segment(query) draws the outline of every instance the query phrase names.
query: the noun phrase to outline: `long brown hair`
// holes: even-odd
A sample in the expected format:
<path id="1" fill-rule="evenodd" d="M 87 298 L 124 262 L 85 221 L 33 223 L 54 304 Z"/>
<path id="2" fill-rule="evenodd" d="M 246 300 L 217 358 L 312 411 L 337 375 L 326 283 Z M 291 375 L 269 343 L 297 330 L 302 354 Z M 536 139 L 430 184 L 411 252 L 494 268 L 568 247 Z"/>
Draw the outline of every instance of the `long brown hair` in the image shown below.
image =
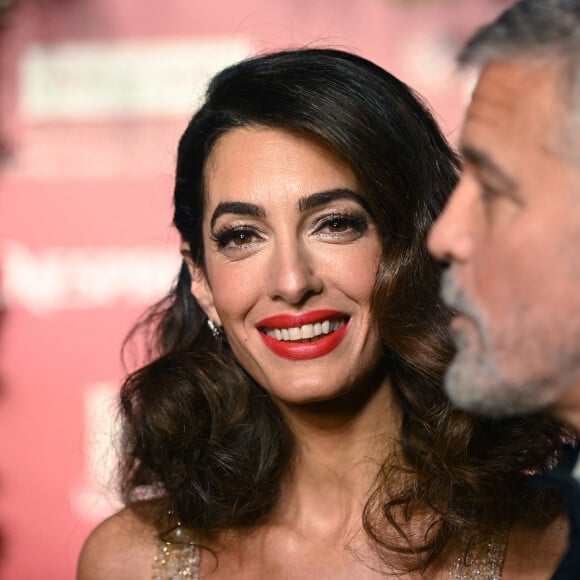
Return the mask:
<path id="1" fill-rule="evenodd" d="M 400 441 L 402 460 L 398 466 L 385 462 L 364 513 L 365 528 L 386 559 L 392 553 L 416 555 L 407 568 L 426 568 L 444 549 L 452 535 L 468 542 L 475 532 L 533 510 L 540 496 L 524 487 L 525 474 L 544 469 L 553 458 L 561 433 L 559 427 L 538 418 L 483 421 L 451 409 L 441 389 L 442 374 L 451 352 L 446 332 L 449 314 L 438 298 L 438 266 L 425 251 L 426 234 L 457 180 L 457 159 L 424 104 L 405 84 L 364 58 L 337 50 L 309 49 L 279 52 L 246 60 L 221 72 L 211 81 L 204 104 L 191 120 L 179 143 L 174 198 L 174 223 L 183 239 L 189 243 L 194 261 L 203 267 L 201 224 L 204 206 L 204 164 L 216 140 L 230 129 L 254 124 L 298 131 L 318 141 L 350 165 L 356 175 L 381 234 L 383 255 L 372 307 L 384 344 L 385 368 L 401 406 L 403 419 Z M 129 503 L 152 490 L 164 496 L 185 525 L 209 534 L 227 529 L 260 525 L 268 519 L 293 460 L 294 439 L 269 396 L 239 365 L 224 339 L 216 340 L 207 328 L 205 315 L 191 294 L 189 272 L 184 265 L 170 294 L 151 310 L 138 329 L 150 329 L 153 355 L 147 365 L 128 376 L 121 394 L 125 442 L 122 484 L 125 498 Z M 411 538 L 406 530 L 414 514 L 430 512 L 432 524 L 422 538 Z M 386 528 L 398 530 L 398 534 L 384 534 Z"/>

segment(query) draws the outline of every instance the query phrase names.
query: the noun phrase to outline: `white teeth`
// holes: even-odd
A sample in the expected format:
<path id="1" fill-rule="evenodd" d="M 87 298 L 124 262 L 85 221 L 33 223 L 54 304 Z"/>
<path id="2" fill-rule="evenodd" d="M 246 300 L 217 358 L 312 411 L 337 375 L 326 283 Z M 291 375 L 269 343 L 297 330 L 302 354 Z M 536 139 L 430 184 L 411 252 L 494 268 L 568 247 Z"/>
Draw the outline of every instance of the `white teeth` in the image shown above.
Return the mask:
<path id="1" fill-rule="evenodd" d="M 300 327 L 293 327 L 288 330 L 289 332 L 290 340 L 295 341 L 295 340 L 299 340 L 302 338 L 301 329 Z"/>
<path id="2" fill-rule="evenodd" d="M 347 322 L 345 318 L 340 320 L 326 320 L 312 324 L 306 324 L 298 327 L 275 329 L 269 329 L 265 331 L 267 335 L 278 340 L 287 341 L 295 341 L 311 339 L 319 336 L 328 334 L 337 330 Z"/>
<path id="3" fill-rule="evenodd" d="M 301 338 L 304 339 L 311 338 L 315 336 L 315 334 L 314 325 L 310 324 L 306 324 L 308 325 L 303 325 L 301 328 Z"/>

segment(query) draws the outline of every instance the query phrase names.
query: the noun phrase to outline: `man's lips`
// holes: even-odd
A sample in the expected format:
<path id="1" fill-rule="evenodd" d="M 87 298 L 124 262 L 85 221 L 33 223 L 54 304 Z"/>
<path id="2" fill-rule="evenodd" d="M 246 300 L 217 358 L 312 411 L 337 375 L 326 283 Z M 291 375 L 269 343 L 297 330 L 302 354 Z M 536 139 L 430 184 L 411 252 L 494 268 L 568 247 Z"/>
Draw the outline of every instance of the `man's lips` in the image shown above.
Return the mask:
<path id="1" fill-rule="evenodd" d="M 460 333 L 465 326 L 472 324 L 471 318 L 463 312 L 455 311 L 452 316 L 449 325 L 449 331 L 451 335 Z"/>
<path id="2" fill-rule="evenodd" d="M 293 360 L 302 360 L 319 357 L 329 353 L 337 347 L 345 336 L 348 327 L 349 317 L 343 312 L 326 309 L 297 314 L 281 314 L 266 318 L 258 322 L 256 326 L 267 347 L 279 356 Z"/>

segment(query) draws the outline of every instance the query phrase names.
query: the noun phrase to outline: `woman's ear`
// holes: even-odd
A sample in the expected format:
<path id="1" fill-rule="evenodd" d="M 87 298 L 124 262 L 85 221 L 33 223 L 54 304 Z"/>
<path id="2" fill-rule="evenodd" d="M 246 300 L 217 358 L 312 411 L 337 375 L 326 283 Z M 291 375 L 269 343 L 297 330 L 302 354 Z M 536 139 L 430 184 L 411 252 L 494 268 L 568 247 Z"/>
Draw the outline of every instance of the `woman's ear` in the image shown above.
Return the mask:
<path id="1" fill-rule="evenodd" d="M 204 271 L 202 267 L 193 261 L 189 245 L 187 242 L 182 242 L 180 250 L 188 268 L 191 279 L 191 285 L 190 289 L 193 296 L 209 318 L 218 326 L 222 326 L 220 318 L 216 310 L 211 289 Z"/>

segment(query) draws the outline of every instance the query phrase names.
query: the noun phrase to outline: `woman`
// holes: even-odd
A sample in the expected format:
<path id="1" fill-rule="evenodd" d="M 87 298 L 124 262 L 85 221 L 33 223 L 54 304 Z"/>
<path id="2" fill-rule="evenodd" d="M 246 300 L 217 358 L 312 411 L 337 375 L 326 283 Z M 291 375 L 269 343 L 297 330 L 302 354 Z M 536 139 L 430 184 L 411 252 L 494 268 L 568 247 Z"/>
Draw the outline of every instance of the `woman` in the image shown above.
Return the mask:
<path id="1" fill-rule="evenodd" d="M 168 578 L 183 575 L 205 578 L 376 578 L 392 576 L 442 578 L 502 577 L 546 577 L 565 546 L 553 503 L 524 485 L 525 474 L 539 471 L 554 461 L 562 431 L 541 419 L 480 422 L 449 408 L 439 384 L 449 353 L 445 330 L 448 314 L 437 298 L 437 269 L 424 250 L 425 235 L 456 181 L 456 159 L 430 115 L 404 83 L 362 58 L 336 50 L 308 49 L 256 57 L 228 68 L 212 80 L 203 107 L 194 115 L 179 144 L 173 218 L 181 237 L 184 262 L 174 290 L 149 315 L 143 325 L 154 332 L 150 363 L 129 376 L 121 392 L 125 435 L 122 479 L 126 508 L 102 524 L 87 541 L 79 564 L 79 578 Z"/>

